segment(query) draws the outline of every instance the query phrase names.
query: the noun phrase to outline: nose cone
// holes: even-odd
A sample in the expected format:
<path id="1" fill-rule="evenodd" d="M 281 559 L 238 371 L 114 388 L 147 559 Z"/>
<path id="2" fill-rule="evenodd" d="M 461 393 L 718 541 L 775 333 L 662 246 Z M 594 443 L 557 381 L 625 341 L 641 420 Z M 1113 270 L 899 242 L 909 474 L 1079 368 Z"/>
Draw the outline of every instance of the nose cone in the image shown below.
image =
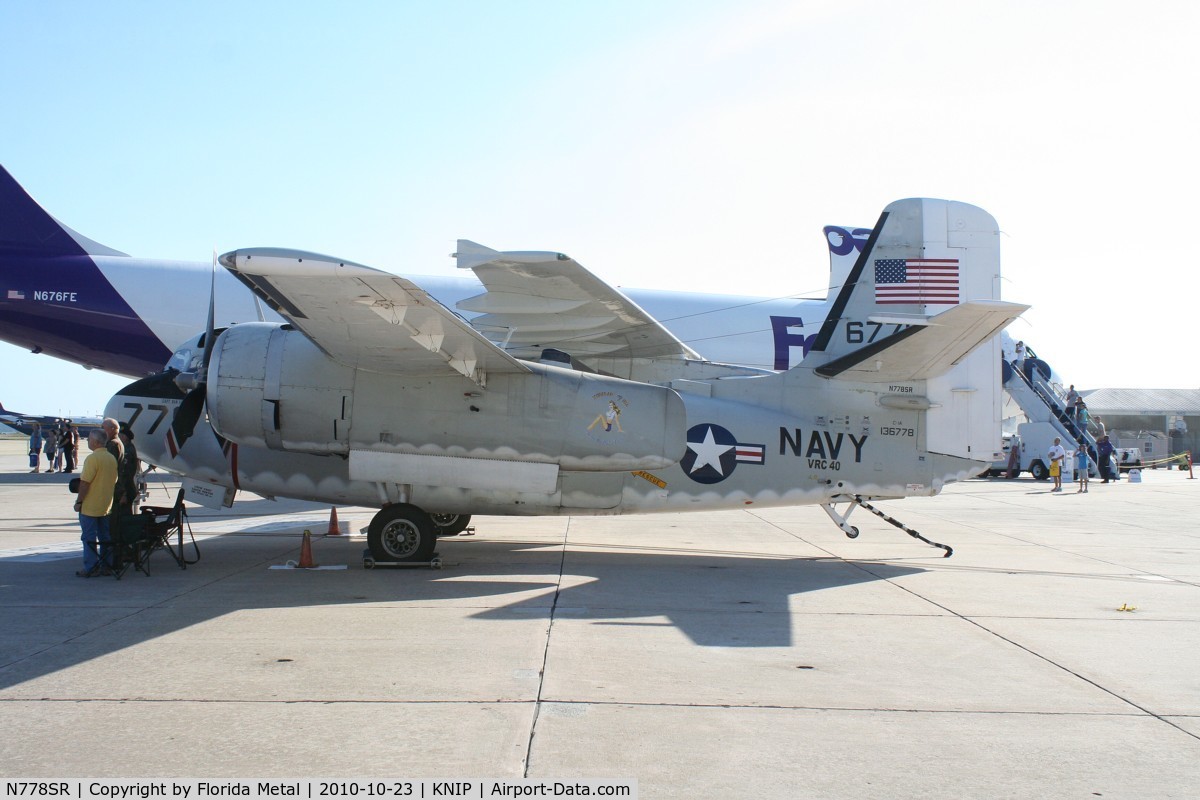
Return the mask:
<path id="1" fill-rule="evenodd" d="M 159 463 L 156 459 L 158 449 L 156 444 L 161 444 L 170 425 L 172 415 L 184 396 L 174 382 L 176 371 L 170 370 L 132 382 L 120 390 L 107 402 L 104 415 L 128 423 L 135 436 L 140 455 L 152 463 Z"/>
<path id="2" fill-rule="evenodd" d="M 125 393 L 129 386 L 122 389 L 107 402 L 104 411 L 104 418 L 114 417 L 120 421 L 129 421 L 121 418 L 127 417 L 129 410 L 122 407 L 128 396 Z"/>

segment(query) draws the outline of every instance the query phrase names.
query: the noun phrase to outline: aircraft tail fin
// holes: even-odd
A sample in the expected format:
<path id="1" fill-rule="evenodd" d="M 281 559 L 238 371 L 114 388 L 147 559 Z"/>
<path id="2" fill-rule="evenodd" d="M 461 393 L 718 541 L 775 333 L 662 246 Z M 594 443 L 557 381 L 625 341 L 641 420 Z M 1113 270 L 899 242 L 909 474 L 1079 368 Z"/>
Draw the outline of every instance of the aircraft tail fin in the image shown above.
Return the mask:
<path id="1" fill-rule="evenodd" d="M 62 256 L 105 255 L 126 256 L 126 254 L 96 242 L 74 231 L 56 220 L 42 208 L 4 168 L 0 165 L 0 254 L 12 256 Z"/>
<path id="2" fill-rule="evenodd" d="M 1000 444 L 1000 330 L 1028 307 L 1000 300 L 999 229 L 993 217 L 982 209 L 960 202 L 920 198 L 896 201 L 887 206 L 837 294 L 808 354 L 798 369 L 809 369 L 820 378 L 869 384 L 879 394 L 882 407 L 922 408 L 927 451 L 988 462 Z"/>
<path id="3" fill-rule="evenodd" d="M 969 301 L 999 300 L 999 230 L 993 217 L 982 209 L 960 202 L 919 198 L 896 201 L 886 207 L 830 305 L 830 310 L 806 358 L 805 366 L 821 366 L 915 326 L 925 326 L 939 313 Z"/>

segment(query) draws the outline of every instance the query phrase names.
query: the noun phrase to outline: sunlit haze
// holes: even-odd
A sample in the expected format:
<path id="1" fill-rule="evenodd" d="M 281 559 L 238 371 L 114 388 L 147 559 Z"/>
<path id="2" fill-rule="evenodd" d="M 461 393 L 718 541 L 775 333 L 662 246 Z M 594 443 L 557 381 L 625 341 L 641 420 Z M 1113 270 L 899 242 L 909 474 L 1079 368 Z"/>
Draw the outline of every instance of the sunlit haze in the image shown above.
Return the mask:
<path id="1" fill-rule="evenodd" d="M 0 128 L 0 162 L 56 218 L 92 239 L 136 256 L 204 261 L 214 249 L 278 245 L 318 251 L 407 274 L 452 274 L 455 239 L 466 237 L 498 249 L 561 250 L 613 285 L 773 296 L 823 296 L 829 272 L 823 224 L 872 225 L 890 200 L 919 196 L 959 199 L 989 210 L 1001 226 L 1005 298 L 1034 306 L 1010 328 L 1078 387 L 1200 388 L 1200 361 L 1189 353 L 1198 287 L 1187 252 L 1197 179 L 1193 33 L 1200 25 L 1200 6 L 1188 3 L 907 2 L 616 2 L 599 3 L 7 3 L 0 7 L 3 124 Z M 0 344 L 0 399 L 7 407 L 40 414 L 96 414 L 124 380 Z M 205 303 L 206 298 L 163 298 L 163 302 Z"/>

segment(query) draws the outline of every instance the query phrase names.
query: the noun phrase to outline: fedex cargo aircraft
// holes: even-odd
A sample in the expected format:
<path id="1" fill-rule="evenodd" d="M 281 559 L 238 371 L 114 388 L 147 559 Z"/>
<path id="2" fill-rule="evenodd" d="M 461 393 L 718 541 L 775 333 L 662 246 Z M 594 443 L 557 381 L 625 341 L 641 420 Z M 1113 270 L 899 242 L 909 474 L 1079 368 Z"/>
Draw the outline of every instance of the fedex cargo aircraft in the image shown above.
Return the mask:
<path id="1" fill-rule="evenodd" d="M 136 258 L 81 235 L 52 217 L 0 166 L 0 339 L 31 351 L 117 374 L 136 377 L 158 372 L 182 343 L 205 329 L 208 301 L 214 283 L 216 324 L 219 328 L 246 321 L 283 321 L 271 310 L 262 308 L 251 291 L 224 269 L 214 270 L 210 262 Z M 624 288 L 619 291 L 705 360 L 778 371 L 795 366 L 808 350 L 829 308 L 828 298 L 767 298 Z M 471 300 L 485 291 L 469 267 L 496 252 L 462 240 L 456 254 L 461 276 L 406 275 L 448 308 L 469 321 L 503 347 L 528 352 L 538 346 L 538 331 L 519 329 L 519 316 L 508 315 L 503 326 L 489 325 L 496 317 L 495 311 L 473 310 Z M 870 228 L 825 227 L 831 262 L 830 286 L 834 295 L 868 239 Z M 583 341 L 597 328 L 614 330 L 624 324 L 619 314 L 588 310 L 587 314 L 562 313 L 552 340 L 570 341 L 570 326 L 576 326 Z"/>

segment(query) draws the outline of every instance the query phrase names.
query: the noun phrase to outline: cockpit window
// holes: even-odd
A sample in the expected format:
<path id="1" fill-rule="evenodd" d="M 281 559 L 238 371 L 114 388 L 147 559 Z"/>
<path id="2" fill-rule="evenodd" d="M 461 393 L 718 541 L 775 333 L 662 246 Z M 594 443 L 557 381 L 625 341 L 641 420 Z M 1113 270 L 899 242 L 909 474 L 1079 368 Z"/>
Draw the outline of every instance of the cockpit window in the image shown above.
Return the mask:
<path id="1" fill-rule="evenodd" d="M 188 371 L 187 367 L 192 358 L 192 350 L 189 346 L 178 350 L 172 355 L 166 366 L 167 370 L 173 369 L 182 372 Z"/>
<path id="2" fill-rule="evenodd" d="M 171 357 L 165 366 L 167 370 L 173 369 L 182 372 L 196 372 L 202 367 L 205 334 L 201 333 L 181 346 Z M 227 329 L 223 327 L 214 330 L 214 338 L 218 337 Z"/>

